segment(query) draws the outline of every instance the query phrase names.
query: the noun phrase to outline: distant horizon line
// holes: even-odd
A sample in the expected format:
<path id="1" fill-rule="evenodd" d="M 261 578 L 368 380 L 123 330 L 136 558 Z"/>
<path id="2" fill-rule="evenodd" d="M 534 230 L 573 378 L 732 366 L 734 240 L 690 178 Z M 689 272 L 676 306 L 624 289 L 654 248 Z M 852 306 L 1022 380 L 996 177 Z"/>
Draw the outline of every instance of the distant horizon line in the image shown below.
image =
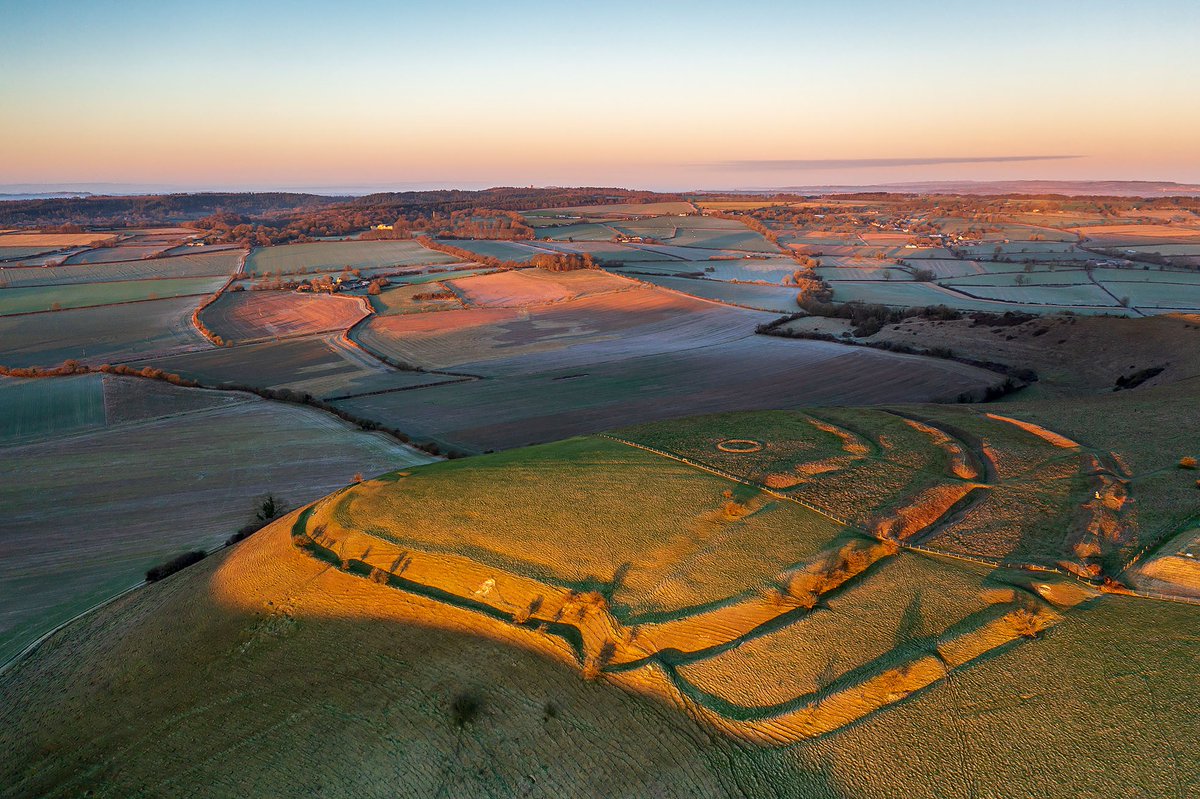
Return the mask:
<path id="1" fill-rule="evenodd" d="M 1164 189 L 1179 189 L 1189 193 L 1200 193 L 1200 184 L 1169 180 L 1111 179 L 1052 179 L 1022 178 L 1018 179 L 953 179 L 847 183 L 819 183 L 781 186 L 754 186 L 670 189 L 629 186 L 588 186 L 584 184 L 509 184 L 478 181 L 430 181 L 330 184 L 302 184 L 212 185 L 99 181 L 78 181 L 46 183 L 0 183 L 0 199 L 33 198 L 40 195 L 145 196 L 160 194 L 252 193 L 282 193 L 311 194 L 328 197 L 363 196 L 374 194 L 447 190 L 478 191 L 502 188 L 568 189 L 583 188 L 606 188 L 672 194 L 749 193 L 851 193 L 857 191 L 894 191 L 907 194 L 913 190 L 962 187 L 978 188 L 1015 186 L 1068 187 L 1153 187 L 1158 190 L 1147 196 L 1161 196 Z"/>

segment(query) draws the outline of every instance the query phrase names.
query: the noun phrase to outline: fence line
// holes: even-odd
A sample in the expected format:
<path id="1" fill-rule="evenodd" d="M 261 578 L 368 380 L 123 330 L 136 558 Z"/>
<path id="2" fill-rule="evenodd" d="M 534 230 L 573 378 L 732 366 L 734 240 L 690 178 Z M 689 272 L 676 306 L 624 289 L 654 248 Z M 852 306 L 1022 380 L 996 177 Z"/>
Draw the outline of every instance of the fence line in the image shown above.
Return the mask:
<path id="1" fill-rule="evenodd" d="M 862 528 L 828 511 L 799 498 L 781 493 L 743 477 L 711 465 L 695 461 L 680 455 L 607 434 L 598 434 L 598 437 L 604 438 L 670 459 L 756 489 L 781 500 L 794 502 L 843 526 L 863 533 L 872 538 L 877 538 Z"/>

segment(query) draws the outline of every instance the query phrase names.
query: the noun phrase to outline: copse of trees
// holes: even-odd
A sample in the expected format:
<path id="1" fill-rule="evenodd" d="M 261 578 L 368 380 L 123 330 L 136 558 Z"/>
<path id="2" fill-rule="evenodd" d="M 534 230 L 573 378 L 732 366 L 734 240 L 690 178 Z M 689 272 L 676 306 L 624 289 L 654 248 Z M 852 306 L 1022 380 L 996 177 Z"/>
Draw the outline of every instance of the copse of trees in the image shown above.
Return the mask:
<path id="1" fill-rule="evenodd" d="M 849 320 L 854 327 L 853 334 L 857 337 L 866 337 L 878 332 L 887 324 L 894 324 L 908 318 L 917 317 L 934 320 L 947 321 L 961 319 L 963 313 L 943 305 L 902 308 L 894 308 L 884 305 L 859 302 L 835 303 L 818 300 L 802 300 L 799 305 L 810 315 Z"/>
<path id="2" fill-rule="evenodd" d="M 529 264 L 540 269 L 555 272 L 562 272 L 586 269 L 597 269 L 598 266 L 590 253 L 577 254 L 569 253 L 551 253 L 534 255 Z"/>

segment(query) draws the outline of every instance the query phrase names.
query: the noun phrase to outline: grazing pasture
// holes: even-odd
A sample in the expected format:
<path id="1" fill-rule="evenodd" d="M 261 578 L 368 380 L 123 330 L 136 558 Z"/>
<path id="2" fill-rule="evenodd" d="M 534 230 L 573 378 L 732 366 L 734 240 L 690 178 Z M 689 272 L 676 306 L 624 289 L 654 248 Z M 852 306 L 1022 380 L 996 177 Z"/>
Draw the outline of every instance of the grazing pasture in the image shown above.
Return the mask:
<path id="1" fill-rule="evenodd" d="M 935 279 L 939 279 L 966 277 L 976 275 L 987 274 L 990 269 L 998 268 L 1000 266 L 972 260 L 946 259 L 915 259 L 911 261 L 905 260 L 904 265 L 912 269 L 923 269 L 933 272 Z M 1005 270 L 1013 268 L 1005 264 Z M 826 259 L 822 259 L 823 264 Z"/>
<path id="2" fill-rule="evenodd" d="M 834 265 L 819 267 L 815 270 L 820 277 L 827 281 L 852 280 L 891 280 L 904 281 L 913 279 L 912 274 L 898 267 L 886 265 L 864 259 L 843 259 L 856 265 Z"/>
<path id="3" fill-rule="evenodd" d="M 216 291 L 227 281 L 225 276 L 214 277 L 119 281 L 96 283 L 19 287 L 0 290 L 0 316 L 64 309 L 80 308 L 167 298 L 206 295 Z"/>
<path id="4" fill-rule="evenodd" d="M 163 252 L 167 248 L 167 244 L 126 244 L 122 243 L 115 246 L 93 248 L 69 256 L 63 261 L 64 265 L 79 265 L 107 263 L 125 261 L 133 261 L 150 258 Z"/>
<path id="5" fill-rule="evenodd" d="M 10 267 L 0 268 L 0 288 L 46 285 L 59 285 L 171 278 L 184 278 L 220 275 L 232 275 L 239 267 L 242 251 L 223 251 L 203 254 L 193 254 L 135 261 L 76 266 Z"/>
<path id="6" fill-rule="evenodd" d="M 943 281 L 947 286 L 967 288 L 984 286 L 1002 287 L 1033 286 L 1065 286 L 1092 283 L 1087 271 L 1081 268 L 1067 267 L 1059 267 L 1049 266 L 1027 272 L 1022 270 L 989 273 L 955 278 Z"/>
<path id="7" fill-rule="evenodd" d="M 536 246 L 558 252 L 590 254 L 597 260 L 605 262 L 630 262 L 663 260 L 666 256 L 653 247 L 624 245 L 606 241 L 580 241 L 571 243 L 553 242 L 538 242 Z M 697 251 L 699 257 L 706 258 L 711 254 Z"/>
<path id="8" fill-rule="evenodd" d="M 1182 244 L 1159 244 L 1111 245 L 1119 248 L 1122 253 L 1128 252 L 1133 253 L 1135 258 L 1137 254 L 1156 254 L 1166 256 L 1200 256 L 1200 240 L 1194 243 Z"/>
<path id="9" fill-rule="evenodd" d="M 369 313 L 364 298 L 344 296 L 280 291 L 241 291 L 224 293 L 200 312 L 200 319 L 213 333 L 228 341 L 245 341 L 305 335 L 349 328 Z"/>
<path id="10" fill-rule="evenodd" d="M 1020 288 L 1021 295 L 1011 293 L 1019 290 L 993 287 L 973 287 L 963 290 L 980 296 L 973 297 L 961 292 L 929 283 L 907 282 L 870 282 L 840 281 L 833 284 L 833 299 L 837 302 L 857 301 L 903 307 L 942 305 L 963 310 L 1003 312 L 1008 310 L 1038 313 L 1044 313 L 1054 310 L 1072 310 L 1082 313 L 1128 313 L 1108 296 L 1108 304 L 1096 306 L 1080 306 L 1072 304 L 1073 298 L 1065 295 L 1059 297 L 1068 304 L 1053 305 L 1054 295 L 1036 294 L 1038 303 L 1018 298 L 1034 291 L 1035 287 Z M 1095 299 L 1091 292 L 1083 287 L 1083 299 Z M 1007 291 L 1009 299 L 1005 300 L 990 298 Z M 987 291 L 988 297 L 982 295 Z"/>
<path id="11" fill-rule="evenodd" d="M 0 288 L 17 288 L 25 286 L 64 286 L 71 283 L 105 283 L 119 281 L 155 280 L 165 277 L 176 278 L 234 274 L 241 259 L 241 251 L 227 251 L 208 254 L 139 260 L 129 262 L 74 266 L 9 266 L 0 269 Z"/>
<path id="12" fill-rule="evenodd" d="M 678 271 L 702 271 L 705 277 L 713 280 L 764 283 L 779 285 L 799 269 L 798 265 L 791 258 L 737 258 L 711 260 L 701 264 L 679 265 Z M 639 268 L 636 263 L 633 268 Z"/>
<path id="13" fill-rule="evenodd" d="M 659 262 L 635 262 L 617 265 L 610 269 L 637 272 L 647 272 L 651 275 L 694 275 L 716 281 L 737 281 L 745 283 L 771 283 L 778 286 L 800 268 L 791 258 L 722 258 L 700 262 L 680 262 L 676 260 L 663 260 Z"/>
<path id="14" fill-rule="evenodd" d="M 456 247 L 469 251 L 481 256 L 496 258 L 502 261 L 526 262 L 539 253 L 552 252 L 549 248 L 544 248 L 532 243 L 528 244 L 511 241 L 489 240 L 455 240 L 448 243 Z"/>
<path id="15" fill-rule="evenodd" d="M 1020 305 L 1033 305 L 1040 304 L 1064 307 L 1092 307 L 1105 308 L 1118 307 L 1120 303 L 1101 287 L 1091 283 L 1046 285 L 1040 284 L 1021 286 L 973 285 L 969 286 L 959 285 L 957 290 L 976 297 Z"/>
<path id="16" fill-rule="evenodd" d="M 531 216 L 526 219 L 535 227 L 540 238 L 547 238 L 557 241 L 609 241 L 619 234 L 615 229 L 607 225 L 588 222 L 582 223 L 552 224 L 549 220 Z"/>
<path id="17" fill-rule="evenodd" d="M 793 313 L 799 310 L 797 302 L 797 289 L 784 286 L 764 285 L 753 283 L 733 283 L 712 279 L 701 279 L 677 277 L 666 275 L 653 275 L 639 274 L 633 276 L 640 280 L 665 288 L 685 293 L 695 297 L 742 307 L 778 313 Z"/>
<path id="18" fill-rule="evenodd" d="M 347 571 L 290 542 L 298 519 L 287 518 L 228 551 L 92 616 L 2 679 L 13 701 L 0 740 L 10 754 L 2 775 L 23 794 L 46 795 L 65 782 L 129 795 L 151 780 L 192 781 L 204 797 L 246 791 L 302 797 L 314 781 L 389 786 L 399 770 L 411 792 L 432 795 L 446 783 L 482 796 L 531 774 L 563 795 L 586 795 L 599 781 L 630 795 L 692 796 L 851 795 L 878 799 L 899 794 L 946 795 L 948 774 L 984 795 L 1038 795 L 1049 780 L 1061 794 L 1107 796 L 1131 784 L 1163 797 L 1195 781 L 1195 714 L 1171 712 L 1145 697 L 1185 695 L 1198 675 L 1185 633 L 1196 625 L 1196 608 L 1118 597 L 1054 604 L 1017 577 L 902 552 L 847 580 L 814 611 L 789 605 L 769 610 L 753 601 L 750 583 L 721 616 L 696 613 L 640 626 L 631 640 L 654 654 L 688 629 L 719 643 L 757 617 L 776 620 L 731 645 L 699 653 L 686 646 L 637 666 L 627 663 L 629 625 L 621 625 L 605 593 L 583 597 L 550 625 L 566 587 L 494 568 L 490 585 L 478 564 L 492 549 L 454 560 L 439 555 L 440 532 L 452 537 L 459 524 L 439 514 L 443 497 L 483 476 L 448 472 L 442 492 L 431 486 L 429 515 L 404 507 L 435 540 L 427 549 L 413 548 L 402 578 L 373 583 L 357 560 Z M 623 501 L 642 505 L 620 463 L 612 463 L 602 483 L 578 486 L 576 505 L 623 512 Z M 765 564 L 737 529 L 743 522 L 712 520 L 708 528 L 733 533 L 699 569 L 720 579 L 743 563 Z M 489 469 L 485 458 L 461 463 L 519 489 L 519 474 L 538 476 L 536 449 L 529 463 Z M 487 768 L 456 758 L 430 771 L 428 753 L 456 747 L 487 750 Z M 385 705 L 364 701 L 361 682 L 346 673 L 369 662 L 372 687 L 394 698 Z M 626 526 L 605 523 L 588 548 L 615 554 Z M 526 507 L 487 495 L 506 519 L 547 512 L 544 496 Z M 101 777 L 86 768 L 117 748 L 126 753 L 121 768 Z M 1014 636 L 1009 616 L 1024 608 L 1044 630 Z M 237 652 L 237 668 L 213 670 L 211 652 Z M 1160 765 L 1164 736 L 1176 742 L 1178 769 Z M 229 747 L 230 725 L 260 731 L 242 746 Z M 595 574 L 597 592 L 620 592 L 618 574 Z M 603 675 L 593 683 L 579 679 L 585 655 Z M 611 662 L 598 659 L 603 631 L 612 633 Z M 353 757 L 361 741 L 371 741 L 378 758 Z M 397 494 L 425 470 L 416 468 L 393 484 Z M 144 663 L 140 681 L 121 679 L 134 662 Z M 1092 757 L 1111 766 L 1081 770 L 1078 759 Z M 1133 682 L 1112 677 L 1124 668 L 1143 675 Z M 50 698 L 79 710 L 66 720 Z M 685 505 L 682 510 L 702 517 L 712 507 Z M 580 630 L 583 644 L 569 642 L 566 629 Z M 602 730 L 601 745 L 577 743 Z M 312 753 L 297 763 L 296 745 Z M 539 531 L 531 556 L 548 536 Z M 342 495 L 352 509 L 358 492 Z M 171 653 L 144 661 L 146 651 Z M 96 692 L 90 679 L 112 687 Z"/>
<path id="19" fill-rule="evenodd" d="M 427 249 L 417 241 L 342 241 L 284 245 L 254 249 L 247 259 L 245 271 L 250 274 L 293 274 L 317 271 L 335 271 L 344 268 L 372 268 L 454 263 L 457 259 L 443 253 Z"/>
<path id="20" fill-rule="evenodd" d="M 389 288 L 377 295 L 367 296 L 376 314 L 389 315 L 428 312 L 462 308 L 463 304 L 442 282 L 430 281 L 429 282 L 401 285 Z M 451 293 L 450 297 L 429 299 L 428 294 Z"/>
<path id="21" fill-rule="evenodd" d="M 11 656 L 30 640 L 87 607 L 139 582 L 149 567 L 185 549 L 215 547 L 251 518 L 255 499 L 271 491 L 294 507 L 351 482 L 356 471 L 368 474 L 429 461 L 428 457 L 373 434 L 361 433 L 328 414 L 308 408 L 265 402 L 249 395 L 216 394 L 211 408 L 180 414 L 168 398 L 159 398 L 161 414 L 117 427 L 0 448 L 0 503 L 5 509 L 5 534 L 0 541 L 0 603 L 7 610 L 0 622 L 0 658 Z M 163 524 L 177 513 L 185 515 L 188 524 Z M 275 448 L 279 441 L 289 441 L 286 458 Z"/>
<path id="22" fill-rule="evenodd" d="M 4 342 L 0 364 L 8 367 L 53 366 L 67 359 L 75 359 L 95 364 L 123 362 L 135 358 L 190 349 L 205 349 L 212 346 L 192 325 L 191 315 L 197 304 L 197 298 L 185 297 L 144 302 L 65 310 L 58 312 L 0 317 L 0 341 Z"/>
<path id="23" fill-rule="evenodd" d="M 705 217 L 662 217 L 643 220 L 614 223 L 615 227 L 627 235 L 651 238 L 667 243 L 674 247 L 689 247 L 699 249 L 745 251 L 772 253 L 778 252 L 778 248 L 757 233 L 736 221 Z"/>
<path id="24" fill-rule="evenodd" d="M 1200 310 L 1200 283 L 1194 281 L 1180 282 L 1153 282 L 1104 280 L 1102 285 L 1118 298 L 1128 298 L 1130 306 L 1146 312 L 1178 310 L 1189 311 Z"/>

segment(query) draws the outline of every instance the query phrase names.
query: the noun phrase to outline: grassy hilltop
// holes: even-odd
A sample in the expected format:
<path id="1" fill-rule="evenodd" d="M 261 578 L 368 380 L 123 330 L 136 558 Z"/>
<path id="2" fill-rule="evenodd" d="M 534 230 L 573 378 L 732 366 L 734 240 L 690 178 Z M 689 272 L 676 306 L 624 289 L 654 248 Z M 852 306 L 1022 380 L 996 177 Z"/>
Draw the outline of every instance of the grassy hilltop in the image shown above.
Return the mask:
<path id="1" fill-rule="evenodd" d="M 1200 444 L 1163 433 L 1131 442 L 1118 421 L 1147 408 L 1118 394 L 1097 402 L 1086 419 L 1018 403 L 1004 410 L 922 406 L 734 414 L 639 426 L 616 433 L 394 472 L 332 494 L 223 554 L 87 617 L 3 676 L 7 794 L 268 793 L 275 795 L 745 795 L 815 796 L 1175 794 L 1200 779 L 1196 715 L 1173 711 L 1166 697 L 1187 695 L 1200 673 L 1190 638 L 1200 607 L 1100 590 L 1088 568 L 1130 583 L 1122 565 L 1146 545 L 1195 524 L 1173 493 L 1194 481 L 1155 448 Z M 1164 416 L 1191 402 L 1188 394 L 1156 389 Z"/>

